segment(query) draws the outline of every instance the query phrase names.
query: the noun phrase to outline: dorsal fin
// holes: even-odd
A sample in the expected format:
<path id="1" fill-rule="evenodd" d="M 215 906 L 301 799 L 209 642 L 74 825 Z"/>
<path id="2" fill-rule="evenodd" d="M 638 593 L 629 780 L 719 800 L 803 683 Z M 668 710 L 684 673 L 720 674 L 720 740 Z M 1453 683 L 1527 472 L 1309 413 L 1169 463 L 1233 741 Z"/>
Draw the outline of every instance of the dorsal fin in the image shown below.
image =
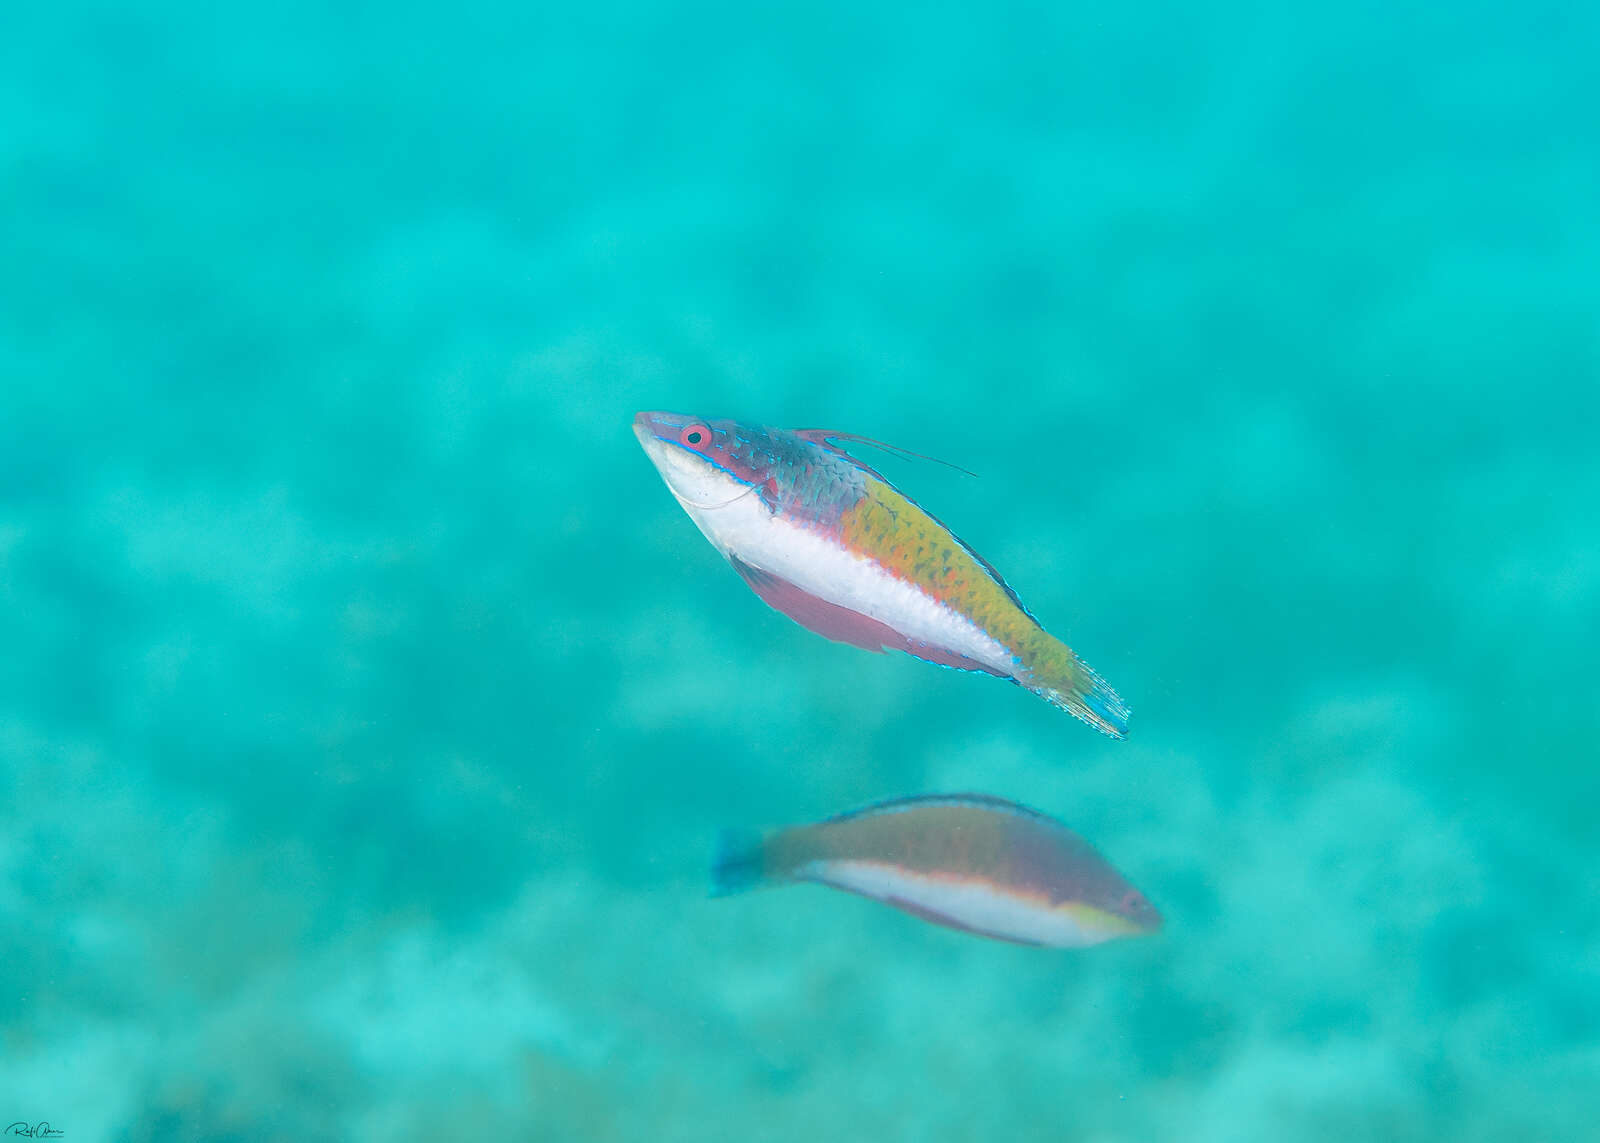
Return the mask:
<path id="1" fill-rule="evenodd" d="M 907 449 L 858 434 L 820 429 L 794 430 L 794 435 L 809 442 L 817 444 L 855 463 L 861 463 L 834 442 L 841 441 L 867 445 L 900 457 L 925 460 L 943 465 L 976 479 L 976 474 L 951 462 Z"/>
<path id="2" fill-rule="evenodd" d="M 837 823 L 882 814 L 899 812 L 933 806 L 965 806 L 996 811 L 1023 818 L 1029 818 L 1057 826 L 1062 824 L 1039 810 L 1002 798 L 980 793 L 959 792 L 944 794 L 927 794 L 885 799 L 871 803 L 825 818 L 818 824 Z"/>

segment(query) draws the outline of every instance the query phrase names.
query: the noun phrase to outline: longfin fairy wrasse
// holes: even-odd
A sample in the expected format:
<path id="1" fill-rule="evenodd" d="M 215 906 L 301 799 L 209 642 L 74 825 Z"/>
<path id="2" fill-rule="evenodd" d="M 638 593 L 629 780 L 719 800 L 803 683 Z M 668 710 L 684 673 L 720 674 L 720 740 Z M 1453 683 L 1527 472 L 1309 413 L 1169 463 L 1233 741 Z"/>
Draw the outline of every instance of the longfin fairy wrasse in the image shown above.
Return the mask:
<path id="1" fill-rule="evenodd" d="M 980 794 L 925 795 L 883 802 L 818 822 L 763 831 L 723 831 L 712 870 L 714 896 L 793 882 L 814 882 L 856 893 L 894 906 L 930 922 L 1002 940 L 1045 947 L 1081 947 L 1157 931 L 1163 922 L 1155 907 L 1085 840 L 1055 819 L 1016 803 Z"/>
<path id="2" fill-rule="evenodd" d="M 865 439 L 821 430 L 781 430 L 662 412 L 642 412 L 635 417 L 634 432 L 674 496 L 707 538 L 763 601 L 803 626 L 828 638 L 877 652 L 893 648 L 934 664 L 1008 678 L 1112 737 L 1124 737 L 1129 711 L 1117 693 L 1064 643 L 1047 632 L 993 567 L 883 476 L 845 451 L 840 442 Z"/>

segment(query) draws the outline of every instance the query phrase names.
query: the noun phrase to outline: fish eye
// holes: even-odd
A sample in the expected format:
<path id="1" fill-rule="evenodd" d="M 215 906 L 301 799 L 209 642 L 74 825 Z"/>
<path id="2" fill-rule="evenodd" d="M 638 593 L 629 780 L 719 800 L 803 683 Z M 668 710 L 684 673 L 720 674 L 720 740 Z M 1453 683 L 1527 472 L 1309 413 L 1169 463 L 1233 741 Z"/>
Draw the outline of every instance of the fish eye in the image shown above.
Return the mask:
<path id="1" fill-rule="evenodd" d="M 706 425 L 699 423 L 694 423 L 684 427 L 680 432 L 680 443 L 691 448 L 700 449 L 708 445 L 711 439 L 711 432 Z"/>

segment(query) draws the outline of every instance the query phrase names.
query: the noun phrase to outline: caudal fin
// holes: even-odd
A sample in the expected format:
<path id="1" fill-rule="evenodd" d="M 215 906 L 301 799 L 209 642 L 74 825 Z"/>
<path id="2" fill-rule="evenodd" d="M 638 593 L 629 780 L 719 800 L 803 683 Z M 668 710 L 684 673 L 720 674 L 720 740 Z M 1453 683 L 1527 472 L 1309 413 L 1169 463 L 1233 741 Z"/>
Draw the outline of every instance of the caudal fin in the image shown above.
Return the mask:
<path id="1" fill-rule="evenodd" d="M 1047 680 L 1036 672 L 1033 687 L 1043 698 L 1111 737 L 1125 738 L 1130 711 L 1118 694 L 1085 663 L 1065 647 L 1066 667 Z"/>
<path id="2" fill-rule="evenodd" d="M 758 831 L 750 830 L 724 829 L 719 833 L 711 871 L 711 896 L 725 896 L 758 887 L 767 880 L 764 844 L 764 836 Z"/>

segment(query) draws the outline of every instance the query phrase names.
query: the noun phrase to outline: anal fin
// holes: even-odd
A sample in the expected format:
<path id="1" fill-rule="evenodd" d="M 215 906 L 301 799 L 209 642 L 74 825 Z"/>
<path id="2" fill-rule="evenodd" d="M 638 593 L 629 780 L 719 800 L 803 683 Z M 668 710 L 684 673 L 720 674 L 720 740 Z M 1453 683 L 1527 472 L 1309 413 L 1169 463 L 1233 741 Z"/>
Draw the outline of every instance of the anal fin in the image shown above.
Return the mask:
<path id="1" fill-rule="evenodd" d="M 976 671 L 1006 677 L 1003 673 L 971 658 L 909 638 L 881 621 L 815 595 L 781 577 L 750 565 L 729 554 L 728 561 L 763 601 L 807 629 L 827 638 L 877 653 L 892 649 L 901 651 L 928 662 L 957 669 Z"/>

